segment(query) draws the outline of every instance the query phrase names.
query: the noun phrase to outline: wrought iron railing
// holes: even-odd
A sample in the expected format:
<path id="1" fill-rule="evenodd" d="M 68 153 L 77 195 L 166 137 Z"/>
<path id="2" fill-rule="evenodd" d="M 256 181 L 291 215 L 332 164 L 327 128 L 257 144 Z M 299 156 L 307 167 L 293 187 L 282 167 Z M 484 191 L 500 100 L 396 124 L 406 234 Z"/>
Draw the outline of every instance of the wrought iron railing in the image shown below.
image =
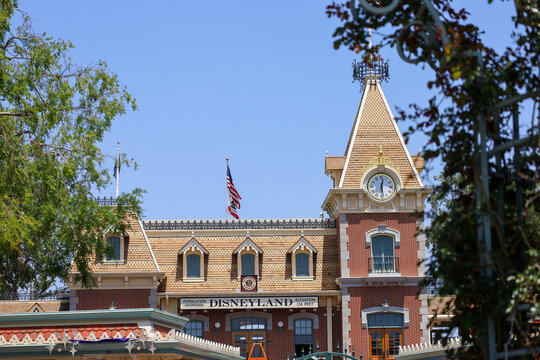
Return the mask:
<path id="1" fill-rule="evenodd" d="M 102 198 L 98 197 L 95 199 L 99 206 L 116 206 L 117 203 L 116 198 L 112 197 L 106 198 L 108 197 L 104 197 Z"/>
<path id="2" fill-rule="evenodd" d="M 399 273 L 399 258 L 390 256 L 383 256 L 377 257 L 369 258 L 368 263 L 368 273 Z"/>
<path id="3" fill-rule="evenodd" d="M 336 220 L 326 218 L 322 219 L 318 218 L 312 219 L 274 219 L 240 220 L 184 220 L 162 221 L 144 221 L 143 223 L 145 230 L 210 230 L 233 229 L 336 229 Z"/>
<path id="4" fill-rule="evenodd" d="M 8 301 L 10 300 L 14 301 L 19 300 L 64 300 L 69 299 L 70 295 L 69 290 L 65 289 L 56 291 L 44 293 L 28 292 L 6 293 L 0 293 L 0 300 Z"/>

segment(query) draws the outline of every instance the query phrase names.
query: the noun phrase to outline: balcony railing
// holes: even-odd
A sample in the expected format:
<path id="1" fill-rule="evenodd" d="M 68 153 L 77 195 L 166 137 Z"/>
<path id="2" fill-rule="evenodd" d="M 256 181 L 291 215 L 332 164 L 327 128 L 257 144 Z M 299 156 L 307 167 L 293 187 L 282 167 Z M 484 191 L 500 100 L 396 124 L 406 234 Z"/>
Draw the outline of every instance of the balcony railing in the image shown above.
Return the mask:
<path id="1" fill-rule="evenodd" d="M 377 257 L 369 258 L 368 265 L 368 273 L 400 273 L 399 266 L 399 258 L 390 256 L 383 256 L 381 257 Z"/>

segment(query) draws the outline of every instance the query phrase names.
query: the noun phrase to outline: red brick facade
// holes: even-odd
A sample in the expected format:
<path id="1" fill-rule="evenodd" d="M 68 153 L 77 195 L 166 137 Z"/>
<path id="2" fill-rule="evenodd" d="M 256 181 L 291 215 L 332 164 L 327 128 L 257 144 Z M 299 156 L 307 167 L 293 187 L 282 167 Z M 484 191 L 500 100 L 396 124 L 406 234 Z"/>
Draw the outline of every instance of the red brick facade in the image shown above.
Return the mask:
<path id="1" fill-rule="evenodd" d="M 403 332 L 403 344 L 412 344 L 419 343 L 422 333 L 420 326 L 421 319 L 420 312 L 421 303 L 417 296 L 420 291 L 420 287 L 412 286 L 372 286 L 370 287 L 357 287 L 349 289 L 350 299 L 351 315 L 350 320 L 352 325 L 351 330 L 351 342 L 357 350 L 362 349 L 364 355 L 369 351 L 368 336 L 368 329 L 362 327 L 361 311 L 368 308 L 376 307 L 380 307 L 384 297 L 391 306 L 400 307 L 409 310 L 409 326 L 404 327 Z"/>
<path id="2" fill-rule="evenodd" d="M 296 310 L 292 311 L 285 309 L 275 309 L 267 312 L 262 312 L 262 314 L 271 314 L 272 318 L 271 330 L 266 331 L 267 353 L 269 360 L 283 360 L 294 357 L 294 328 L 289 329 L 288 324 L 289 316 L 303 312 Z M 201 311 L 197 312 L 209 317 L 209 331 L 204 331 L 204 338 L 208 340 L 228 344 L 233 344 L 234 331 L 226 331 L 226 315 L 234 317 L 235 312 L 219 310 L 213 310 L 205 313 Z M 315 314 L 318 318 L 318 328 L 314 329 L 313 334 L 314 346 L 319 345 L 320 351 L 328 351 L 327 346 L 327 320 L 325 308 L 319 307 L 316 311 L 310 310 L 304 310 L 307 315 Z M 338 343 L 342 345 L 341 334 L 341 313 L 334 308 L 332 318 L 333 350 L 335 351 Z M 221 326 L 218 332 L 216 331 L 215 322 L 219 322 Z M 257 311 L 253 311 L 253 316 L 261 316 L 261 312 Z M 284 324 L 282 331 L 279 330 L 278 325 L 280 321 Z M 189 316 L 189 312 L 185 311 L 179 314 L 182 316 Z M 240 316 L 251 316 L 244 313 Z M 270 323 L 266 325 L 270 328 Z M 299 358 L 301 354 L 297 354 Z"/>
<path id="3" fill-rule="evenodd" d="M 151 293 L 151 289 L 93 289 L 91 290 L 76 290 L 76 295 L 78 299 L 78 303 L 76 305 L 76 310 L 93 310 L 106 309 L 110 308 L 113 300 L 115 307 L 124 309 L 127 308 L 147 308 L 151 307 L 149 301 Z"/>
<path id="4" fill-rule="evenodd" d="M 399 269 L 402 276 L 418 276 L 418 257 L 417 252 L 419 248 L 416 238 L 417 231 L 416 224 L 417 216 L 413 213 L 356 213 L 347 215 L 349 243 L 348 241 L 348 248 L 350 255 L 349 259 L 350 277 L 357 277 L 368 276 L 368 259 L 371 258 L 371 247 L 366 247 L 366 232 L 377 229 L 381 224 L 400 233 L 401 242 L 400 246 L 395 249 L 395 255 L 399 260 Z"/>

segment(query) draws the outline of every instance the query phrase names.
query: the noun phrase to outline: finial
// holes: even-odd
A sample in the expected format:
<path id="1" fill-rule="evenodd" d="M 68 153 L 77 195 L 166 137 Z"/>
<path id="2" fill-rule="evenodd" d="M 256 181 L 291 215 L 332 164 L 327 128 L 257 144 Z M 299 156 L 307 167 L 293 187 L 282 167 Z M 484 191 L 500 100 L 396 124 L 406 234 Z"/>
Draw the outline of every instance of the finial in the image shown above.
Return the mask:
<path id="1" fill-rule="evenodd" d="M 326 155 L 327 157 L 329 153 L 327 149 L 326 151 Z"/>
<path id="2" fill-rule="evenodd" d="M 194 237 L 194 231 L 192 229 L 192 237 Z"/>
<path id="3" fill-rule="evenodd" d="M 381 146 L 380 144 L 378 155 L 378 165 L 385 165 L 385 160 L 383 156 L 382 144 Z"/>
<path id="4" fill-rule="evenodd" d="M 109 310 L 116 310 L 116 307 L 113 299 L 110 307 Z"/>
<path id="5" fill-rule="evenodd" d="M 386 297 L 385 297 L 382 304 L 380 305 L 383 307 L 389 307 Z"/>
<path id="6" fill-rule="evenodd" d="M 301 233 L 302 238 L 304 235 L 304 231 L 302 228 Z"/>
<path id="7" fill-rule="evenodd" d="M 249 229 L 247 229 L 247 237 L 249 237 Z"/>

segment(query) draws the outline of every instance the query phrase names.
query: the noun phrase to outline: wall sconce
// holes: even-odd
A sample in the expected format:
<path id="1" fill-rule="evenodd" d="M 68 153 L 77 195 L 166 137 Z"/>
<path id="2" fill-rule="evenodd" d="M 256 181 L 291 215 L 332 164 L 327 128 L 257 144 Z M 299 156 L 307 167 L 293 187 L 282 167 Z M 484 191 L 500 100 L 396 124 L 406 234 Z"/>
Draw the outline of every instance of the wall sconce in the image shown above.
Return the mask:
<path id="1" fill-rule="evenodd" d="M 221 324 L 220 322 L 215 322 L 215 330 L 216 334 L 219 334 L 220 330 Z"/>
<path id="2" fill-rule="evenodd" d="M 283 328 L 284 324 L 283 321 L 278 321 L 277 325 L 278 327 L 278 332 L 281 334 L 283 332 Z"/>

